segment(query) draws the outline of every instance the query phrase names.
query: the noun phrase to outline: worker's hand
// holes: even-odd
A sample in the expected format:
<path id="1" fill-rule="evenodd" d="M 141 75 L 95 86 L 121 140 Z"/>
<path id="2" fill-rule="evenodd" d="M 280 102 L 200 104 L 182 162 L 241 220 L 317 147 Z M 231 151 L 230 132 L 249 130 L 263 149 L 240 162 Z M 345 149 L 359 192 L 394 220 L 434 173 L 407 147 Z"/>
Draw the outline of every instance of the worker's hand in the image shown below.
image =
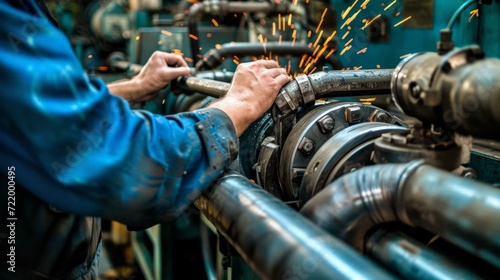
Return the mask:
<path id="1" fill-rule="evenodd" d="M 287 74 L 284 68 L 281 68 L 276 61 L 270 60 L 260 60 L 255 62 L 243 63 L 238 65 L 229 90 L 223 98 L 209 105 L 209 107 L 219 108 L 225 112 L 231 119 L 235 127 L 238 136 L 242 134 L 247 127 L 265 113 L 272 105 L 280 89 L 292 79 Z"/>
<path id="2" fill-rule="evenodd" d="M 132 103 L 136 103 L 148 101 L 155 97 L 160 89 L 164 88 L 167 85 L 173 80 L 183 75 L 188 75 L 190 72 L 188 65 L 180 55 L 167 53 L 165 52 L 157 51 L 152 54 L 148 61 L 137 75 L 129 81 L 121 83 L 117 83 L 108 85 L 110 93 L 121 97 Z"/>

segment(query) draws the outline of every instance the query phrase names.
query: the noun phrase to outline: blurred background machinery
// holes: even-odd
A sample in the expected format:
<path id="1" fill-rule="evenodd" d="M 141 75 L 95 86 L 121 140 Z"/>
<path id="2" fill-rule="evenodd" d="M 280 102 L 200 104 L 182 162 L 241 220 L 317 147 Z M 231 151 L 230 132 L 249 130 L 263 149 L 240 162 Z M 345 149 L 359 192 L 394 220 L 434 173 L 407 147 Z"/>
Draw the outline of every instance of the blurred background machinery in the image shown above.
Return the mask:
<path id="1" fill-rule="evenodd" d="M 120 226 L 115 224 L 109 227 L 112 242 L 106 247 L 111 261 L 119 264 L 136 263 L 138 270 L 119 270 L 104 276 L 158 279 L 498 279 L 500 272 L 500 156 L 498 141 L 500 137 L 500 1 L 448 0 L 340 0 L 243 1 L 80 0 L 76 1 L 46 1 L 89 75 L 98 76 L 110 82 L 135 75 L 153 52 L 159 50 L 181 54 L 192 68 L 192 76 L 181 78 L 160 92 L 157 99 L 136 107 L 164 115 L 197 109 L 226 92 L 238 63 L 259 59 L 274 59 L 284 66 L 293 80 L 282 88 L 271 110 L 251 126 L 240 138 L 240 154 L 230 171 L 222 177 L 176 221 L 140 232 L 120 234 Z M 123 254 L 125 247 L 131 251 L 129 257 L 119 260 L 113 256 Z"/>

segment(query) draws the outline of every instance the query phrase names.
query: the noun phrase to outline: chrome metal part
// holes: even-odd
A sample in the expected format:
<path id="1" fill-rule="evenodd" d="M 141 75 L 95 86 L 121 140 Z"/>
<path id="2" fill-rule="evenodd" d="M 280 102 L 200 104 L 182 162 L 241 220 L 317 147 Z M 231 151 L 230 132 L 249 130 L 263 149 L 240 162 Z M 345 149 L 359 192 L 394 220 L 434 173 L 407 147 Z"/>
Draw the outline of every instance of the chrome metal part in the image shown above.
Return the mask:
<path id="1" fill-rule="evenodd" d="M 302 179 L 302 172 L 293 172 L 297 170 L 306 170 L 308 164 L 313 157 L 326 142 L 337 133 L 350 126 L 352 124 L 346 120 L 345 116 L 350 111 L 355 111 L 357 122 L 369 122 L 372 115 L 376 112 L 384 112 L 388 117 L 387 122 L 392 124 L 396 123 L 401 125 L 401 121 L 390 114 L 376 107 L 370 105 L 353 102 L 331 102 L 331 103 L 320 105 L 304 115 L 293 127 L 282 147 L 279 165 L 280 180 L 285 194 L 285 199 L 294 200 L 298 199 L 300 186 Z"/>
<path id="2" fill-rule="evenodd" d="M 373 122 L 367 122 L 348 127 L 340 131 L 332 137 L 327 140 L 315 153 L 313 157 L 308 160 L 306 171 L 300 185 L 300 204 L 302 205 L 331 182 L 331 180 L 344 173 L 332 173 L 342 159 L 352 151 L 358 147 L 368 142 L 372 142 L 383 134 L 391 132 L 402 131 L 406 131 L 405 127 L 389 124 Z M 366 117 L 370 116 L 367 113 Z M 282 165 L 284 161 L 282 158 Z M 350 172 L 350 170 L 344 171 Z"/>

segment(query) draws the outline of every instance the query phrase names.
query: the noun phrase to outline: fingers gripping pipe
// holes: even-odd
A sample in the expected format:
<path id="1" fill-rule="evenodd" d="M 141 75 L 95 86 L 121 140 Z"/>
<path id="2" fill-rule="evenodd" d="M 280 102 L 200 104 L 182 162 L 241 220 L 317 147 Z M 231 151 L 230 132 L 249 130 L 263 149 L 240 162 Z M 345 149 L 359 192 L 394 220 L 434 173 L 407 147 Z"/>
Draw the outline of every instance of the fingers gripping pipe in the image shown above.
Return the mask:
<path id="1" fill-rule="evenodd" d="M 346 241 L 361 251 L 365 250 L 363 240 L 367 232 L 376 225 L 388 222 L 399 221 L 409 225 L 420 227 L 437 234 L 458 246 L 476 255 L 495 266 L 500 268 L 500 224 L 498 220 L 500 216 L 500 190 L 485 184 L 468 180 L 424 164 L 420 161 L 415 161 L 408 164 L 389 164 L 366 167 L 342 177 L 335 181 L 307 202 L 301 210 L 303 214 L 324 229 Z"/>

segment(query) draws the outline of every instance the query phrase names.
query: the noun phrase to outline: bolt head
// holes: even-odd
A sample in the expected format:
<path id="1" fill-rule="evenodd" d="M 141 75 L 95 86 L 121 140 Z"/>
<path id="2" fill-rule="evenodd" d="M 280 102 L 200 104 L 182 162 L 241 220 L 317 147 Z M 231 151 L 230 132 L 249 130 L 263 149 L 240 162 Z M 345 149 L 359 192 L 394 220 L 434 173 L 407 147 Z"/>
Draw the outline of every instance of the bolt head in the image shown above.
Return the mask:
<path id="1" fill-rule="evenodd" d="M 317 122 L 322 133 L 326 133 L 329 132 L 333 130 L 335 126 L 335 121 L 331 116 L 327 115 L 318 120 L 318 122 Z"/>
<path id="2" fill-rule="evenodd" d="M 300 142 L 298 148 L 299 150 L 307 155 L 312 154 L 310 153 L 314 150 L 315 144 L 312 140 L 306 137 L 304 137 Z"/>

